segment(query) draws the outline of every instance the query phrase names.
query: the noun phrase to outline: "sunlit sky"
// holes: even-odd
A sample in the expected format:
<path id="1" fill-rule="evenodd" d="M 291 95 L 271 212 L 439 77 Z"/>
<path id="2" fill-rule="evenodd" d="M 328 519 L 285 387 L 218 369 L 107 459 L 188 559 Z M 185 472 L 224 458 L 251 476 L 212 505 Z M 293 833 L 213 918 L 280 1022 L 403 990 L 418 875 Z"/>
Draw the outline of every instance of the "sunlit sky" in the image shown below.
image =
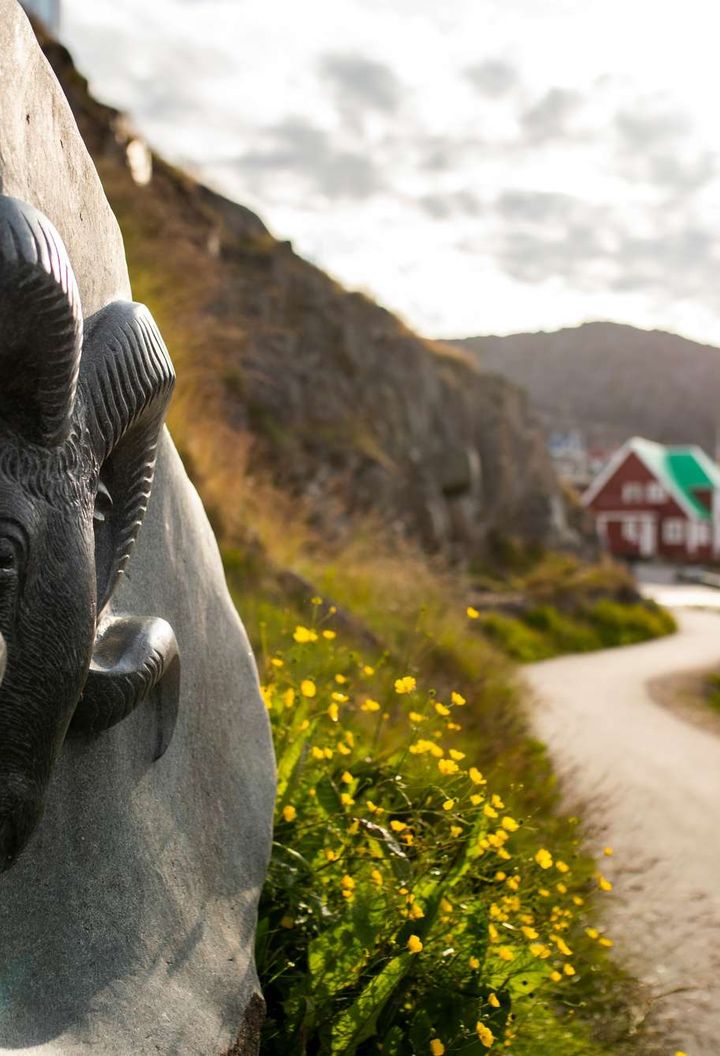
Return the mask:
<path id="1" fill-rule="evenodd" d="M 599 317 L 672 331 L 720 345 L 719 17 L 709 0 L 297 0 L 64 0 L 62 36 L 98 97 L 129 112 L 139 130 L 159 152 L 260 214 L 272 231 L 352 288 L 366 290 L 426 335 L 443 337 L 556 328 Z"/>

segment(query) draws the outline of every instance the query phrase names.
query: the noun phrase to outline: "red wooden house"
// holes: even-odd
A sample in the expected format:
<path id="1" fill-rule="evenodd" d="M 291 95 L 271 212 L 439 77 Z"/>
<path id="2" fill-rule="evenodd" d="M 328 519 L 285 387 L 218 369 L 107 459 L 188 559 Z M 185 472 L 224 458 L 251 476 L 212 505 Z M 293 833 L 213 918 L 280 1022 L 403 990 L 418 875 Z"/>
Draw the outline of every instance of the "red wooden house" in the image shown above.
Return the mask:
<path id="1" fill-rule="evenodd" d="M 624 558 L 649 558 L 658 556 L 679 561 L 703 562 L 720 556 L 720 469 L 698 446 L 668 446 L 635 437 L 625 443 L 598 475 L 582 498 L 582 502 L 594 515 L 600 540 L 611 553 Z"/>

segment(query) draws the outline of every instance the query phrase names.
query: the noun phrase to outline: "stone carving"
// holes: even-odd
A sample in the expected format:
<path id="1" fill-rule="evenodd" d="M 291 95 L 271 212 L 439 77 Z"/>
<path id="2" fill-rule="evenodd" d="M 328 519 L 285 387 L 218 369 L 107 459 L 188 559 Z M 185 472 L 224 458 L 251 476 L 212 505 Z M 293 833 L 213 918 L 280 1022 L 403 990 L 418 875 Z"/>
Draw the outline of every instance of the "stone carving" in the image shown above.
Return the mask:
<path id="1" fill-rule="evenodd" d="M 157 444 L 174 381 L 171 360 L 149 312 L 141 305 L 119 300 L 98 311 L 83 325 L 78 287 L 63 243 L 49 220 L 33 207 L 12 197 L 0 196 L 0 701 L 0 872 L 10 866 L 27 842 L 42 814 L 45 789 L 67 732 L 97 734 L 123 719 L 158 686 L 157 758 L 165 751 L 174 727 L 179 691 L 179 660 L 174 631 L 164 619 L 109 615 L 106 609 L 129 558 L 149 501 Z"/>

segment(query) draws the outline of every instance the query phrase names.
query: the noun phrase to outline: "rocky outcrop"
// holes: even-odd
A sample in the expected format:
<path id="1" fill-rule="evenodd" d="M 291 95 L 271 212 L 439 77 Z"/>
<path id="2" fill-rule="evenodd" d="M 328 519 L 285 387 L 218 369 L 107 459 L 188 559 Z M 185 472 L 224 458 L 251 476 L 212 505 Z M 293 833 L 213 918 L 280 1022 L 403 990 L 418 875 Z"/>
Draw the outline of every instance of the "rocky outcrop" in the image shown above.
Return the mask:
<path id="1" fill-rule="evenodd" d="M 177 633 L 182 665 L 179 721 L 167 752 L 156 762 L 156 701 L 150 700 L 105 734 L 66 741 L 49 787 L 45 816 L 23 855 L 0 879 L 0 1052 L 42 1053 L 46 1056 L 158 1056 L 208 1056 L 229 1051 L 256 1056 L 260 1002 L 253 958 L 256 905 L 269 854 L 274 792 L 274 767 L 268 727 L 248 640 L 227 593 L 219 553 L 204 511 L 167 433 L 161 441 L 153 494 L 124 580 L 112 600 L 119 613 L 162 615 Z M 41 208 L 60 230 L 76 273 L 85 315 L 130 292 L 121 235 L 67 104 L 15 0 L 0 0 L 0 182 L 3 191 Z"/>
<path id="2" fill-rule="evenodd" d="M 119 114 L 94 102 L 65 49 L 45 39 L 45 50 L 65 89 L 126 235 L 132 274 L 163 328 L 175 336 L 178 390 L 172 428 L 206 501 L 225 511 L 241 504 L 241 494 L 234 498 L 230 471 L 216 484 L 217 467 L 229 447 L 242 453 L 250 441 L 249 472 L 269 471 L 277 484 L 297 497 L 303 510 L 324 533 L 336 536 L 351 530 L 355 513 L 372 514 L 397 531 L 420 540 L 426 547 L 462 559 L 482 551 L 489 532 L 498 531 L 527 541 L 556 542 L 563 532 L 562 506 L 540 433 L 520 389 L 499 378 L 482 375 L 473 359 L 421 339 L 388 312 L 361 295 L 347 292 L 272 236 L 252 212 L 221 198 L 148 153 L 139 183 L 135 158 L 144 150 Z"/>

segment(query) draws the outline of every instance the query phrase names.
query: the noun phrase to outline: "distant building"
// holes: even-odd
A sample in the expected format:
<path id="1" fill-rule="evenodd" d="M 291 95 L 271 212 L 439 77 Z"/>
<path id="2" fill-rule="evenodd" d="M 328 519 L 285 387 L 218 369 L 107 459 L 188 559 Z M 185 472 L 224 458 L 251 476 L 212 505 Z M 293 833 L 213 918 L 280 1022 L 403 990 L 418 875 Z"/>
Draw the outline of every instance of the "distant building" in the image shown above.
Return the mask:
<path id="1" fill-rule="evenodd" d="M 40 18 L 48 30 L 54 34 L 58 34 L 60 27 L 60 0 L 20 0 L 21 4 L 28 13 L 35 15 Z"/>
<path id="2" fill-rule="evenodd" d="M 600 540 L 612 554 L 626 558 L 649 558 L 658 556 L 679 561 L 704 561 L 720 557 L 720 469 L 698 446 L 668 446 L 635 437 L 625 443 L 600 472 L 581 499 L 594 516 Z"/>

